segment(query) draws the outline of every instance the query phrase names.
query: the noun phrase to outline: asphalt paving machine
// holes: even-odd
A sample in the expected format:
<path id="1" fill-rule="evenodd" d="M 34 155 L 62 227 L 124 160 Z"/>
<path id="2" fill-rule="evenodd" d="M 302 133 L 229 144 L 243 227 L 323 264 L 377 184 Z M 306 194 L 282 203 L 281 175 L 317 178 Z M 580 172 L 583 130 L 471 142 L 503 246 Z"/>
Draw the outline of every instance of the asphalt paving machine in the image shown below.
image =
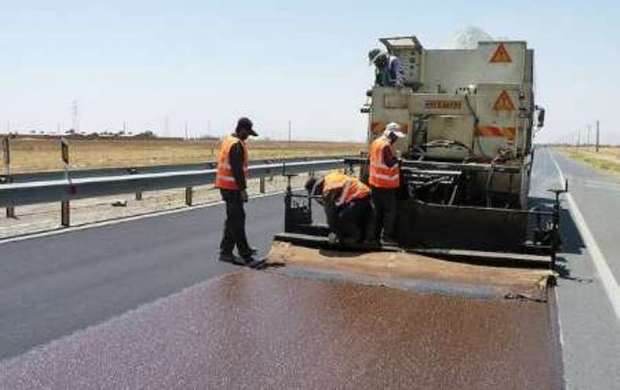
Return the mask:
<path id="1" fill-rule="evenodd" d="M 276 235 L 265 266 L 278 266 L 277 271 L 286 275 L 351 285 L 370 285 L 378 291 L 385 287 L 406 291 L 409 298 L 445 297 L 451 308 L 434 307 L 430 317 L 439 319 L 429 330 L 435 333 L 427 341 L 432 347 L 427 355 L 416 347 L 411 349 L 412 361 L 435 361 L 437 366 L 449 366 L 455 359 L 462 362 L 474 359 L 483 366 L 496 364 L 506 369 L 502 377 L 513 388 L 541 387 L 527 382 L 531 372 L 545 368 L 536 377 L 543 378 L 544 388 L 563 388 L 561 354 L 554 288 L 559 269 L 555 262 L 560 243 L 560 196 L 567 188 L 550 189 L 554 194 L 541 200 L 528 197 L 534 157 L 533 136 L 543 126 L 545 111 L 534 103 L 534 52 L 522 41 L 481 41 L 475 49 L 453 50 L 425 49 L 415 36 L 380 39 L 387 50 L 404 64 L 405 81 L 403 86 L 372 86 L 361 111 L 368 116 L 367 143 L 381 135 L 388 123 L 397 121 L 406 135 L 393 146 L 401 158 L 397 226 L 397 245 L 375 247 L 330 242 L 328 227 L 316 222 L 318 215 L 311 196 L 288 188 L 285 197 L 285 232 Z M 534 342 L 542 349 L 523 353 L 518 357 L 510 356 L 511 347 L 503 345 L 492 360 L 490 351 L 507 340 L 484 331 L 482 337 L 476 336 L 479 329 L 497 329 L 511 326 L 519 346 Z M 464 388 L 505 388 L 479 369 L 474 371 Z M 342 168 L 367 180 L 368 154 L 344 160 Z M 453 311 L 462 309 L 469 304 L 479 305 L 487 311 L 482 315 L 461 314 L 456 322 L 448 319 Z M 447 336 L 459 330 L 463 331 L 458 340 L 448 341 L 450 345 L 468 345 L 461 353 L 447 351 L 441 347 Z M 439 375 L 427 384 L 417 378 L 411 388 L 443 388 Z M 403 328 L 414 327 L 427 315 L 416 313 Z M 386 319 L 376 318 L 362 339 L 367 338 Z M 320 302 L 312 306 L 316 316 L 328 321 Z M 380 332 L 400 334 L 401 330 L 390 328 Z M 365 317 L 364 310 L 360 310 L 353 323 Z M 509 316 L 499 314 L 497 307 L 505 307 Z M 410 371 L 410 367 L 393 375 L 400 377 Z M 296 316 L 296 308 L 291 308 L 291 316 Z"/>
<path id="2" fill-rule="evenodd" d="M 401 156 L 402 185 L 400 189 L 397 229 L 398 249 L 427 254 L 474 260 L 531 263 L 541 262 L 553 266 L 559 245 L 559 195 L 568 188 L 553 189 L 556 201 L 546 205 L 532 202 L 528 197 L 534 154 L 533 140 L 535 133 L 544 126 L 545 109 L 535 104 L 534 85 L 534 51 L 523 41 L 480 41 L 476 49 L 444 50 L 425 49 L 416 36 L 381 38 L 388 53 L 400 59 L 404 73 L 404 86 L 374 86 L 367 93 L 367 101 L 360 111 L 368 116 L 367 139 L 369 143 L 382 134 L 388 122 L 398 122 L 406 136 L 394 145 L 397 154 Z M 312 223 L 312 199 L 305 194 L 298 194 L 288 190 L 285 201 L 285 230 L 275 239 L 302 246 L 328 247 L 328 227 Z M 345 169 L 358 172 L 363 180 L 367 179 L 368 165 L 367 155 L 344 160 Z M 363 247 L 348 248 L 340 246 L 340 250 L 371 250 Z"/>

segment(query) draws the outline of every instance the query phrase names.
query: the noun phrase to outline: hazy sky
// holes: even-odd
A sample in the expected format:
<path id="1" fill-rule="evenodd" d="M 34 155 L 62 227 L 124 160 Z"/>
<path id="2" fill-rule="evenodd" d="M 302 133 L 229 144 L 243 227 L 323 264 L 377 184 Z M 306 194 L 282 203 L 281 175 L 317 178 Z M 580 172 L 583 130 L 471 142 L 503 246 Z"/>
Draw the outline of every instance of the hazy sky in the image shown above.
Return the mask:
<path id="1" fill-rule="evenodd" d="M 548 107 L 547 126 L 540 135 L 539 141 L 575 140 L 577 130 L 600 118 L 603 141 L 620 143 L 619 94 L 620 78 L 620 1 L 514 1 L 510 7 L 503 1 L 329 1 L 126 1 L 2 1 L 0 24 L 0 130 L 5 131 L 8 122 L 11 128 L 55 130 L 59 122 L 63 128 L 71 128 L 71 103 L 78 100 L 81 130 L 120 129 L 124 120 L 131 130 L 150 128 L 161 132 L 168 117 L 169 135 L 180 135 L 186 120 L 192 133 L 205 133 L 210 122 L 213 134 L 230 130 L 239 114 L 249 115 L 264 136 L 285 137 L 288 119 L 292 120 L 294 138 L 361 139 L 365 136 L 365 118 L 358 112 L 373 73 L 367 62 L 367 52 L 381 36 L 416 34 L 427 48 L 440 47 L 449 42 L 456 31 L 472 24 L 495 36 L 525 40 L 536 50 L 538 103 Z"/>

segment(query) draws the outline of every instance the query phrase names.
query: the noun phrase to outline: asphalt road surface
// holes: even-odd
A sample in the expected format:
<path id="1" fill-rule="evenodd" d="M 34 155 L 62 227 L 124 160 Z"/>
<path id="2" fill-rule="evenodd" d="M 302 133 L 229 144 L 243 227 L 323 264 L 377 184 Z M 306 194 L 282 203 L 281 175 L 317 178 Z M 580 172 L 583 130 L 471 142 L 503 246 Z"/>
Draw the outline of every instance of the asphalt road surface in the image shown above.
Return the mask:
<path id="1" fill-rule="evenodd" d="M 0 244 L 0 359 L 15 357 L 35 347 L 105 321 L 236 268 L 216 261 L 223 211 L 222 207 L 214 206 L 30 239 Z M 620 278 L 620 229 L 617 225 L 620 207 L 620 181 L 544 149 L 539 149 L 536 156 L 531 196 L 541 203 L 550 197 L 545 189 L 560 186 L 559 168 L 569 181 L 572 201 L 571 213 L 564 211 L 562 227 L 565 249 L 561 256 L 561 276 L 557 290 L 565 381 L 568 388 L 609 389 L 620 383 L 620 331 L 618 307 L 617 282 Z M 248 205 L 248 236 L 264 255 L 273 234 L 282 230 L 283 203 L 281 195 L 254 199 Z M 571 202 L 565 201 L 564 206 L 568 208 Z"/>

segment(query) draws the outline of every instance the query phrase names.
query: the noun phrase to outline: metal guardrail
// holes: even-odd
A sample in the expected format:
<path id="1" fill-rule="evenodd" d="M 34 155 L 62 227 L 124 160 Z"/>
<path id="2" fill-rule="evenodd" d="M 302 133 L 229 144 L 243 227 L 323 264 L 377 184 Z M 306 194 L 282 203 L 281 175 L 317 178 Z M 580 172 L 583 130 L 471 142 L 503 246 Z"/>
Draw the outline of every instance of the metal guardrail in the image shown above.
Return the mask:
<path id="1" fill-rule="evenodd" d="M 174 164 L 147 166 L 134 166 L 114 168 L 80 169 L 71 170 L 71 179 L 99 177 L 113 177 L 127 175 L 178 172 L 202 170 L 216 168 L 216 162 L 205 161 L 207 162 L 184 164 Z M 65 176 L 65 170 L 56 170 L 52 171 L 25 173 L 14 173 L 9 176 L 5 174 L 0 173 L 0 184 L 5 183 L 23 183 L 45 181 L 62 180 Z M 327 156 L 317 156 L 267 159 L 255 160 L 250 161 L 250 165 L 260 165 L 276 163 L 284 163 L 310 161 L 329 159 L 342 159 L 354 156 Z"/>
<path id="2" fill-rule="evenodd" d="M 0 185 L 0 207 L 6 207 L 51 202 L 64 201 L 146 191 L 153 191 L 184 187 L 187 189 L 196 186 L 213 184 L 215 180 L 216 169 L 195 170 L 102 177 L 73 178 L 69 181 L 65 180 L 53 180 Z M 261 178 L 283 174 L 285 175 L 319 171 L 343 167 L 343 158 L 335 158 L 309 161 L 285 162 L 253 165 L 249 167 L 249 178 Z"/>

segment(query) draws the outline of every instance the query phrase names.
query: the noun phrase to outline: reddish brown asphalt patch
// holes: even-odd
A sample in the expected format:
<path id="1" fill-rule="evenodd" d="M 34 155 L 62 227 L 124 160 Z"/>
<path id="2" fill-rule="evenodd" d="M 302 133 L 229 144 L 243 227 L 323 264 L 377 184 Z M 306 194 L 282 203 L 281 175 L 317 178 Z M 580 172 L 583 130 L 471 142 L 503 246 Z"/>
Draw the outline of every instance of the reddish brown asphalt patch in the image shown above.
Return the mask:
<path id="1" fill-rule="evenodd" d="M 555 364 L 549 311 L 546 304 L 526 301 L 469 299 L 436 295 L 415 294 L 388 288 L 318 281 L 262 272 L 242 271 L 209 281 L 95 327 L 90 328 L 0 364 L 0 388 L 15 389 L 49 388 L 55 389 L 178 388 L 309 388 L 522 389 L 544 389 L 558 387 L 559 368 Z"/>
<path id="2" fill-rule="evenodd" d="M 461 294 L 468 290 L 486 291 L 480 295 L 500 297 L 511 296 L 520 296 L 543 301 L 547 299 L 547 286 L 554 273 L 547 269 L 535 269 L 485 266 L 442 260 L 432 257 L 418 254 L 398 252 L 341 252 L 304 247 L 275 240 L 267 257 L 267 265 L 285 266 L 281 269 L 286 273 L 298 274 L 297 269 L 327 274 L 347 280 L 367 281 L 373 284 L 396 286 L 407 290 L 407 285 L 423 284 L 434 285 L 445 292 L 451 289 L 459 290 Z"/>

